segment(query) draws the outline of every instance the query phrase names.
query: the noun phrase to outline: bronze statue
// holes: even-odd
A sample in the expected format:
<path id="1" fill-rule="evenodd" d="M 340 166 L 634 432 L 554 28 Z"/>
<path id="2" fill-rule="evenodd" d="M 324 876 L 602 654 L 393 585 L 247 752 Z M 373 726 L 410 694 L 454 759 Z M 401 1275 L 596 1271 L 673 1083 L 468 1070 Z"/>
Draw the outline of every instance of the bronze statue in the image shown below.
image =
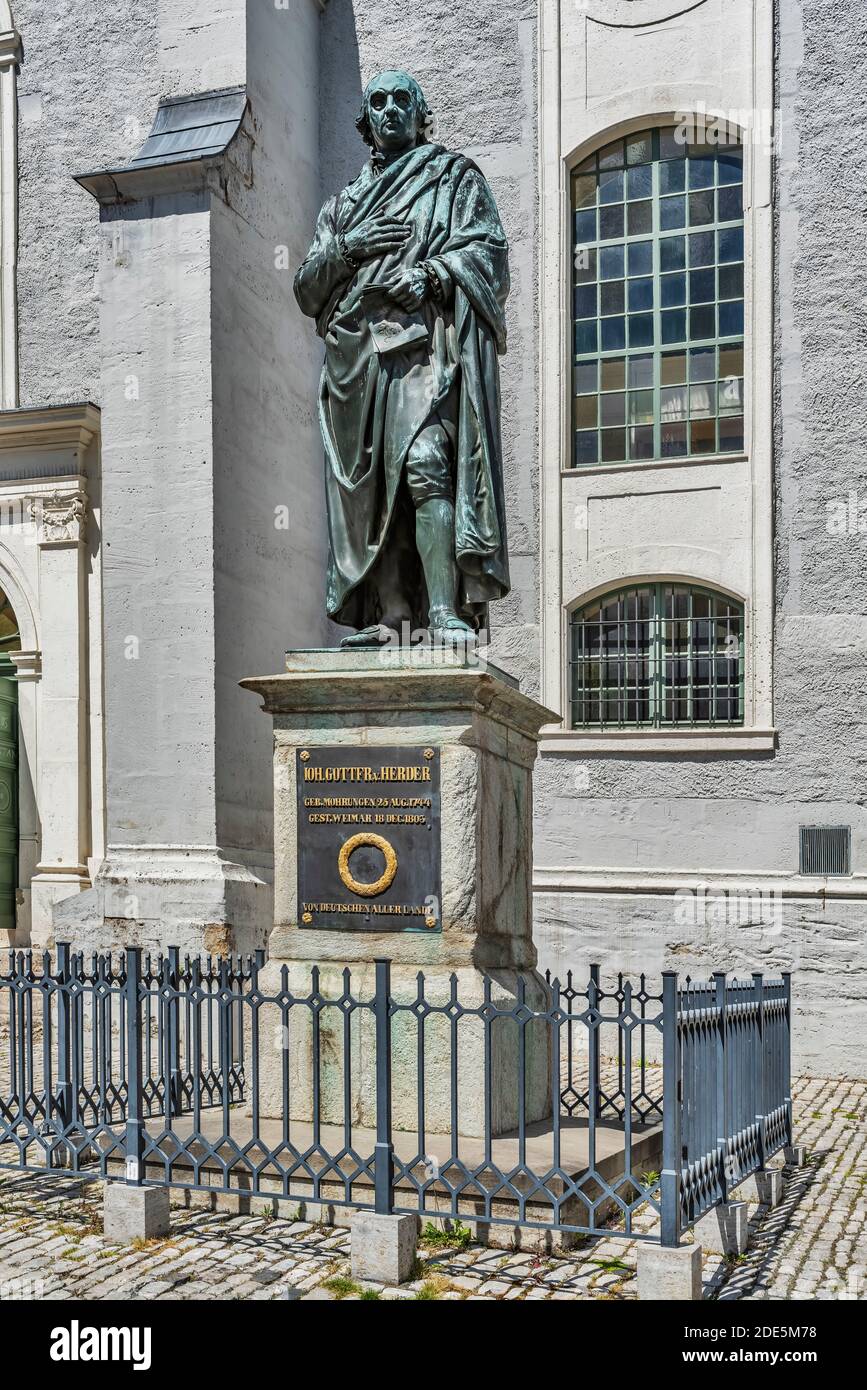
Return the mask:
<path id="1" fill-rule="evenodd" d="M 504 308 L 509 289 L 508 246 L 490 188 L 474 161 L 427 139 L 430 114 L 419 84 L 404 72 L 382 72 L 367 85 L 357 126 L 373 153 L 357 179 L 321 209 L 314 242 L 294 281 L 301 311 L 314 318 L 326 349 L 318 406 L 326 456 L 326 489 L 330 542 L 326 605 L 330 618 L 358 630 L 341 645 L 370 645 L 426 627 L 438 641 L 468 642 L 485 622 L 486 604 L 509 593 L 502 469 L 498 356 L 506 347 Z"/>

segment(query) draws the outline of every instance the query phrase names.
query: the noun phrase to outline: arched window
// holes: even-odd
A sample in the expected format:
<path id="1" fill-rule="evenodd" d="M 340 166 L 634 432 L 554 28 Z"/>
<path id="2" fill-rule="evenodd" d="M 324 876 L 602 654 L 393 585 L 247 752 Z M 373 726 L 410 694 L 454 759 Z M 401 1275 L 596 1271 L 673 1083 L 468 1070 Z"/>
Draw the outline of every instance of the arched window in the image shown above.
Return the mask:
<path id="1" fill-rule="evenodd" d="M 742 725 L 744 719 L 743 642 L 743 606 L 728 596 L 699 587 L 667 582 L 631 586 L 603 596 L 572 613 L 570 626 L 571 723 L 574 728 L 646 728 Z"/>
<path id="2" fill-rule="evenodd" d="M 572 173 L 574 372 L 572 465 L 581 466 L 737 452 L 744 449 L 744 283 L 743 152 L 740 144 L 700 145 L 682 140 L 679 126 L 654 128 L 611 142 L 583 161 Z"/>

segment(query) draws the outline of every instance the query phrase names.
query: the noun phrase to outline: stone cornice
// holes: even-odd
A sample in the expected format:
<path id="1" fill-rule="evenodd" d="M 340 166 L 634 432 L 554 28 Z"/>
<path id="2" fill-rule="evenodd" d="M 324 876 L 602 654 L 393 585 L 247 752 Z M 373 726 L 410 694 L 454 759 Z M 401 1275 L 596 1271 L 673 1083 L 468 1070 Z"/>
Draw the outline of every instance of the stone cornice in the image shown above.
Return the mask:
<path id="1" fill-rule="evenodd" d="M 291 669 L 285 674 L 244 679 L 240 684 L 262 696 L 264 712 L 299 724 L 337 715 L 361 721 L 393 715 L 399 707 L 402 718 L 412 715 L 424 716 L 449 711 L 465 715 L 469 724 L 475 715 L 484 715 L 535 742 L 539 729 L 551 719 L 553 713 L 522 693 L 504 674 L 483 664 L 457 664 L 447 651 L 433 648 L 427 659 L 413 659 L 412 653 L 364 651 L 311 653 L 307 669 Z"/>
<path id="2" fill-rule="evenodd" d="M 79 404 L 26 407 L 0 411 L 0 451 L 45 448 L 86 448 L 100 433 L 100 409 L 88 402 Z"/>
<path id="3" fill-rule="evenodd" d="M 18 62 L 21 57 L 21 43 L 20 36 L 15 29 L 0 32 L 0 67 L 6 67 Z"/>

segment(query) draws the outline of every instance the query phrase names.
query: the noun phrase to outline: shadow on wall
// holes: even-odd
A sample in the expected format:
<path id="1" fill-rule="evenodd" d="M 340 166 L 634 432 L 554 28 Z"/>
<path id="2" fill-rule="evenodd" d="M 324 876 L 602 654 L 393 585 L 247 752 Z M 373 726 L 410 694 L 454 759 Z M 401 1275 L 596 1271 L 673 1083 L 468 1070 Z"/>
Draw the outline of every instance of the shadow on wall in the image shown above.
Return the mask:
<path id="1" fill-rule="evenodd" d="M 320 51 L 320 155 L 321 189 L 323 200 L 337 192 L 357 177 L 365 156 L 366 149 L 355 129 L 355 119 L 360 109 L 363 90 L 354 0 L 332 0 L 323 13 L 321 24 Z"/>

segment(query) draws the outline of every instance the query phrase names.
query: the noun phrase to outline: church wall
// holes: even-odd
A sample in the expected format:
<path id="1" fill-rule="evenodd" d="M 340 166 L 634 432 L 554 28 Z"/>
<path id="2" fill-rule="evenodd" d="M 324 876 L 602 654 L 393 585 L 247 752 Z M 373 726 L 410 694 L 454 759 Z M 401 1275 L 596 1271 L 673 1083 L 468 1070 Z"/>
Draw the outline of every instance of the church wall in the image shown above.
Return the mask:
<path id="1" fill-rule="evenodd" d="M 216 16 L 203 18 L 201 0 L 160 0 L 150 5 L 137 0 L 116 0 L 110 5 L 45 4 L 45 0 L 14 0 L 13 17 L 22 39 L 23 55 L 18 81 L 19 241 L 18 285 L 20 401 L 25 405 L 101 399 L 97 283 L 98 220 L 92 198 L 73 181 L 73 174 L 125 164 L 136 152 L 149 132 L 159 98 L 244 82 L 244 0 L 223 0 Z"/>
<path id="2" fill-rule="evenodd" d="M 864 398 L 867 353 L 855 336 L 865 280 L 858 168 L 861 131 L 858 78 L 847 57 L 856 38 L 834 8 L 812 0 L 776 6 L 776 103 L 781 141 L 774 198 L 776 282 L 770 273 L 756 285 L 756 307 L 766 310 L 774 284 L 774 589 L 758 599 L 773 620 L 773 722 L 777 730 L 777 750 L 727 756 L 718 750 L 692 755 L 545 755 L 536 775 L 536 934 L 543 963 L 557 969 L 599 958 L 609 970 L 672 967 L 695 974 L 716 965 L 740 971 L 793 969 L 796 1003 L 795 1062 L 816 1071 L 865 1073 L 857 1038 L 865 1020 L 864 920 L 867 895 L 867 820 L 862 797 L 867 746 L 860 711 L 867 634 L 862 535 L 827 533 L 828 507 L 858 491 L 863 469 L 859 402 Z M 798 828 L 802 824 L 852 825 L 852 878 L 806 879 L 798 875 Z M 636 68 L 644 63 L 649 109 L 655 108 L 645 35 L 633 35 Z M 722 896 L 716 905 L 701 906 L 701 884 Z M 829 94 L 829 70 L 840 80 Z"/>

